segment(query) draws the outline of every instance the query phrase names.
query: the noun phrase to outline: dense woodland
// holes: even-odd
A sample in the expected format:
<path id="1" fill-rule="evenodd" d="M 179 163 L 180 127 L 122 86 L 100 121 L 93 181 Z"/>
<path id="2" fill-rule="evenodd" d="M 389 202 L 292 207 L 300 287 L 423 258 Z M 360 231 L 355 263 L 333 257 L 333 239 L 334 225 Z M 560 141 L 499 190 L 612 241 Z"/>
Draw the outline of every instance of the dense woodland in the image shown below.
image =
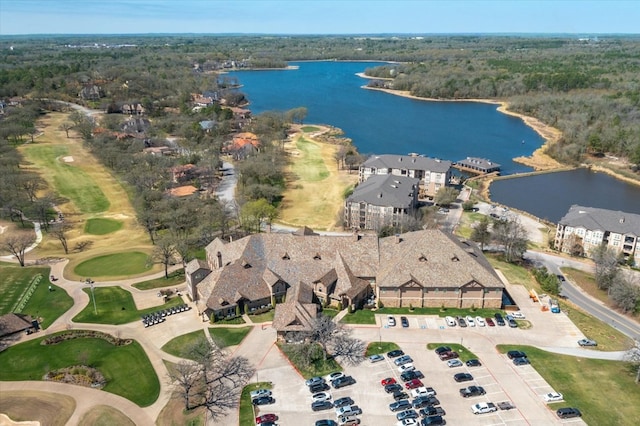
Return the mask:
<path id="1" fill-rule="evenodd" d="M 640 165 L 640 37 L 603 37 L 599 39 L 487 36 L 377 37 L 302 36 L 280 37 L 236 36 L 119 36 L 21 37 L 0 37 L 0 144 L 1 154 L 0 195 L 4 215 L 16 220 L 42 218 L 51 212 L 46 207 L 56 204 L 56 197 L 37 176 L 20 167 L 22 160 L 14 148 L 22 143 L 31 142 L 38 131 L 35 124 L 43 112 L 62 108 L 49 100 L 68 101 L 107 112 L 98 123 L 77 112 L 64 127 L 81 135 L 87 147 L 128 185 L 142 225 L 146 228 L 153 242 L 162 233 L 201 247 L 217 233 L 225 234 L 237 222 L 252 232 L 262 220 L 273 218 L 284 185 L 283 168 L 286 160 L 279 142 L 285 138 L 291 123 L 301 122 L 306 112 L 304 106 L 286 113 L 264 113 L 242 124 L 235 121 L 230 107 L 244 106 L 248 99 L 241 89 L 241 82 L 223 73 L 228 69 L 283 68 L 292 60 L 373 60 L 390 61 L 386 65 L 366 70 L 373 86 L 408 91 L 417 96 L 444 99 L 484 98 L 510 102 L 510 109 L 535 117 L 563 131 L 562 139 L 551 148 L 551 155 L 564 163 L 577 164 L 589 156 L 608 154 L 629 160 L 628 173 L 637 178 Z M 199 187 L 214 186 L 223 146 L 239 131 L 250 131 L 259 136 L 261 148 L 238 163 L 240 209 L 230 209 L 212 198 L 203 203 L 167 198 L 164 191 L 173 185 L 168 169 L 190 163 L 205 171 L 197 178 Z M 131 118 L 117 112 L 123 103 L 140 104 L 144 109 L 144 138 L 121 139 L 116 135 L 128 126 Z M 157 157 L 141 155 L 145 147 L 165 144 L 168 137 L 179 145 L 179 156 Z M 218 98 L 213 105 L 195 109 L 193 95 L 213 91 Z M 206 131 L 198 124 L 207 119 L 216 125 Z"/>

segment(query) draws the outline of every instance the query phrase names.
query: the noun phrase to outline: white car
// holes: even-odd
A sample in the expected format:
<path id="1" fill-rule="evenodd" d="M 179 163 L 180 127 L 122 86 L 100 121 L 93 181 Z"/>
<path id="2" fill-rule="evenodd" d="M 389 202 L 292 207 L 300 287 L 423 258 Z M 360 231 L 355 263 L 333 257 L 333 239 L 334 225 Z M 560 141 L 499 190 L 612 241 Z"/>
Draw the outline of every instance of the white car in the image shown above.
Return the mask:
<path id="1" fill-rule="evenodd" d="M 520 311 L 515 311 L 517 312 L 511 312 L 510 314 L 512 318 L 517 319 L 525 319 L 525 315 Z"/>
<path id="2" fill-rule="evenodd" d="M 410 393 L 412 398 L 416 398 L 424 396 L 426 397 L 430 396 L 434 396 L 436 395 L 436 391 L 432 388 L 427 389 L 426 387 L 422 386 L 415 389 L 412 389 Z"/>
<path id="3" fill-rule="evenodd" d="M 455 327 L 457 324 L 455 318 L 454 318 L 450 316 L 446 316 L 445 319 L 446 324 L 451 327 Z"/>
<path id="4" fill-rule="evenodd" d="M 494 404 L 490 402 L 481 402 L 483 403 L 478 403 L 471 406 L 471 411 L 475 414 L 481 414 L 494 412 L 498 410 L 498 407 Z"/>
<path id="5" fill-rule="evenodd" d="M 556 392 L 552 392 L 544 395 L 543 396 L 545 402 L 549 402 L 562 401 L 563 399 L 563 395 L 560 393 Z"/>
<path id="6" fill-rule="evenodd" d="M 485 319 L 479 316 L 476 316 L 475 319 L 476 324 L 480 327 L 484 327 L 486 324 Z"/>
<path id="7" fill-rule="evenodd" d="M 396 326 L 396 322 L 395 317 L 394 317 L 390 315 L 387 318 L 387 326 L 392 327 Z"/>
<path id="8" fill-rule="evenodd" d="M 397 426 L 415 426 L 419 424 L 417 419 L 409 418 L 407 418 L 397 422 Z"/>
<path id="9" fill-rule="evenodd" d="M 452 359 L 446 362 L 449 368 L 458 367 L 462 366 L 464 364 L 458 359 Z"/>
<path id="10" fill-rule="evenodd" d="M 344 377 L 346 375 L 342 372 L 333 372 L 326 376 L 325 377 L 326 381 L 330 383 L 334 380 Z"/>
<path id="11" fill-rule="evenodd" d="M 400 366 L 398 368 L 399 373 L 403 373 L 409 371 L 413 371 L 415 370 L 415 366 L 411 363 L 407 363 Z"/>
<path id="12" fill-rule="evenodd" d="M 468 326 L 471 327 L 475 327 L 475 323 L 474 318 L 469 315 L 470 316 L 466 316 L 465 320 L 466 320 Z"/>
<path id="13" fill-rule="evenodd" d="M 272 395 L 272 391 L 267 389 L 259 389 L 250 392 L 250 397 L 252 400 L 261 397 L 268 397 Z"/>
<path id="14" fill-rule="evenodd" d="M 325 401 L 331 400 L 332 398 L 331 394 L 328 392 L 318 392 L 320 393 L 313 394 L 312 397 L 312 402 L 316 402 Z"/>

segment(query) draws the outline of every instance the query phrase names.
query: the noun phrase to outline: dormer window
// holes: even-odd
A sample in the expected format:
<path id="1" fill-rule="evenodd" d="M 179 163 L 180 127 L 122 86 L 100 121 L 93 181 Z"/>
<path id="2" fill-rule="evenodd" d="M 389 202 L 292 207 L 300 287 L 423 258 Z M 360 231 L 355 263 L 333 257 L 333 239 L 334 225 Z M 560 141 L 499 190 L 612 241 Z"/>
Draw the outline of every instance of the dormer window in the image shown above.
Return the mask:
<path id="1" fill-rule="evenodd" d="M 290 255 L 289 257 L 288 253 L 286 253 L 282 256 L 282 260 L 290 260 Z"/>
<path id="2" fill-rule="evenodd" d="M 457 255 L 453 255 L 453 257 L 451 259 L 452 262 L 459 262 L 459 257 L 458 259 Z"/>
<path id="3" fill-rule="evenodd" d="M 248 269 L 252 267 L 249 263 L 243 260 L 242 265 L 245 269 Z"/>
<path id="4" fill-rule="evenodd" d="M 321 257 L 319 253 L 316 253 L 313 258 L 315 260 L 321 260 Z"/>
<path id="5" fill-rule="evenodd" d="M 418 260 L 421 262 L 426 262 L 427 260 L 426 256 L 423 254 L 422 253 Z"/>

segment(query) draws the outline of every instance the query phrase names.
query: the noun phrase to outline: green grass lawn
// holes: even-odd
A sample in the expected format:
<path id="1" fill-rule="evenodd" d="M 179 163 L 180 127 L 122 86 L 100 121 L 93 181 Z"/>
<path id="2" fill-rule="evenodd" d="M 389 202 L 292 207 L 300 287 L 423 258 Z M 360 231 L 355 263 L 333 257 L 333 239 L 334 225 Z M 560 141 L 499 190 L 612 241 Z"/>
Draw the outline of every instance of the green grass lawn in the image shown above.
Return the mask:
<path id="1" fill-rule="evenodd" d="M 85 233 L 95 235 L 103 235 L 118 231 L 122 228 L 123 222 L 112 219 L 104 218 L 93 218 L 88 220 L 85 224 L 84 231 Z"/>
<path id="2" fill-rule="evenodd" d="M 118 325 L 140 320 L 142 315 L 147 314 L 163 309 L 184 303 L 180 297 L 176 296 L 172 297 L 168 302 L 160 306 L 149 308 L 142 310 L 137 310 L 131 293 L 117 286 L 110 287 L 95 287 L 94 291 L 97 310 L 97 315 L 95 314 L 93 301 L 90 288 L 83 288 L 90 298 L 88 305 L 77 315 L 73 319 L 74 322 L 88 323 L 109 324 Z"/>
<path id="3" fill-rule="evenodd" d="M 243 317 L 239 316 L 234 318 L 228 319 L 218 319 L 213 322 L 214 323 L 218 325 L 231 324 L 244 324 L 246 323 Z"/>
<path id="4" fill-rule="evenodd" d="M 242 341 L 254 327 L 248 326 L 247 327 L 229 328 L 209 328 L 209 332 L 214 341 L 221 347 L 225 347 L 239 345 Z"/>
<path id="5" fill-rule="evenodd" d="M 336 371 L 342 371 L 342 368 L 334 359 L 330 358 L 326 360 L 320 359 L 310 363 L 309 367 L 304 367 L 299 360 L 298 360 L 293 352 L 295 345 L 281 344 L 277 344 L 283 353 L 300 373 L 305 379 L 317 376 L 323 376 Z"/>
<path id="6" fill-rule="evenodd" d="M 339 311 L 336 309 L 327 308 L 323 308 L 322 310 L 322 314 L 326 316 L 328 316 L 332 318 L 336 316 L 341 311 Z"/>
<path id="7" fill-rule="evenodd" d="M 196 330 L 196 331 L 178 336 L 172 339 L 160 348 L 165 352 L 178 357 L 183 358 L 191 359 L 188 355 L 188 349 L 193 346 L 196 342 L 200 341 L 204 336 L 203 330 Z"/>
<path id="8" fill-rule="evenodd" d="M 528 290 L 537 285 L 535 279 L 527 269 L 520 266 L 508 263 L 502 260 L 500 256 L 492 254 L 484 253 L 487 259 L 494 269 L 500 270 L 511 284 L 517 284 L 524 285 Z"/>
<path id="9" fill-rule="evenodd" d="M 250 392 L 259 389 L 272 389 L 274 385 L 270 382 L 260 382 L 256 383 L 250 384 L 243 388 L 241 395 L 239 411 L 239 426 L 253 426 L 255 423 L 254 408 L 251 401 Z"/>
<path id="10" fill-rule="evenodd" d="M 0 292 L 3 296 L 0 300 L 0 315 L 10 312 L 11 307 L 15 305 L 23 290 L 31 282 L 32 278 L 38 274 L 42 274 L 42 279 L 29 299 L 21 313 L 41 319 L 41 327 L 46 329 L 61 315 L 73 306 L 73 300 L 61 287 L 51 284 L 49 280 L 50 268 L 46 267 L 22 267 L 0 265 Z M 50 284 L 53 291 L 48 290 Z"/>
<path id="11" fill-rule="evenodd" d="M 629 363 L 613 361 L 581 358 L 546 352 L 533 347 L 510 345 L 499 345 L 498 350 L 504 353 L 510 350 L 522 350 L 526 352 L 532 365 L 543 378 L 558 392 L 563 394 L 565 402 L 551 405 L 554 409 L 563 406 L 577 407 L 583 414 L 582 418 L 588 425 L 635 425 L 640 417 L 640 386 L 634 383 L 635 371 Z"/>
<path id="12" fill-rule="evenodd" d="M 372 342 L 368 344 L 365 354 L 366 357 L 377 354 L 385 354 L 390 351 L 394 350 L 399 349 L 398 345 L 392 342 Z"/>
<path id="13" fill-rule="evenodd" d="M 115 346 L 99 338 L 83 338 L 65 341 L 55 345 L 40 345 L 44 337 L 12 346 L 0 353 L 0 380 L 7 381 L 40 380 L 49 371 L 82 364 L 86 364 L 99 370 L 108 381 L 103 390 L 122 396 L 143 407 L 150 405 L 158 398 L 160 387 L 159 381 L 148 358 L 140 345 L 136 342 L 123 346 Z"/>
<path id="14" fill-rule="evenodd" d="M 251 315 L 249 317 L 253 323 L 262 323 L 269 322 L 273 321 L 275 313 L 275 309 L 272 309 L 268 311 L 261 314 Z"/>
<path id="15" fill-rule="evenodd" d="M 449 346 L 454 351 L 458 352 L 460 361 L 465 362 L 471 359 L 478 359 L 478 357 L 464 346 L 460 344 L 454 343 L 428 343 L 426 347 L 428 351 L 429 350 L 434 350 L 440 346 Z"/>
<path id="16" fill-rule="evenodd" d="M 303 138 L 298 138 L 295 145 L 300 152 L 301 157 L 300 161 L 294 161 L 292 170 L 301 180 L 309 182 L 315 182 L 324 180 L 329 176 L 329 172 L 321 155 L 321 150 L 320 146 Z"/>
<path id="17" fill-rule="evenodd" d="M 185 282 L 185 278 L 184 269 L 180 269 L 169 273 L 169 278 L 162 277 L 133 284 L 133 288 L 134 287 L 140 290 L 146 290 L 159 288 L 179 285 Z"/>
<path id="18" fill-rule="evenodd" d="M 75 267 L 74 273 L 83 277 L 107 277 L 133 275 L 142 273 L 150 270 L 152 266 L 148 261 L 149 256 L 142 252 L 133 251 L 135 252 L 127 252 L 104 255 L 92 258 L 82 262 Z"/>
<path id="19" fill-rule="evenodd" d="M 75 166 L 73 162 L 69 163 L 63 161 L 62 157 L 68 155 L 68 150 L 66 146 L 61 145 L 51 146 L 34 144 L 25 147 L 23 152 L 28 160 L 45 169 L 52 173 L 54 185 L 57 191 L 63 196 L 71 200 L 82 213 L 97 213 L 105 211 L 109 208 L 110 204 L 104 193 L 91 177 L 81 169 Z"/>
<path id="20" fill-rule="evenodd" d="M 368 310 L 357 310 L 350 314 L 346 314 L 341 321 L 342 323 L 351 324 L 375 324 L 375 312 Z"/>
<path id="21" fill-rule="evenodd" d="M 315 126 L 311 126 L 307 125 L 308 126 L 304 126 L 300 129 L 304 132 L 307 133 L 315 132 L 320 130 L 321 129 Z"/>

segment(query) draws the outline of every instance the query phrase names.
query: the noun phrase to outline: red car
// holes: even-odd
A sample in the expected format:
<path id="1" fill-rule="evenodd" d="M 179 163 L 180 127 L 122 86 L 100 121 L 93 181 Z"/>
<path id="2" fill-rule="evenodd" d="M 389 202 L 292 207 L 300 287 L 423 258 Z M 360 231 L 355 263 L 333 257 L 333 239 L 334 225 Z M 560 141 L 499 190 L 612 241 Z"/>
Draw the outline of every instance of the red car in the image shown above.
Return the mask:
<path id="1" fill-rule="evenodd" d="M 491 327 L 495 326 L 495 324 L 492 318 L 488 318 L 489 317 L 485 318 L 485 319 L 487 326 L 493 326 Z"/>
<path id="2" fill-rule="evenodd" d="M 255 419 L 256 424 L 259 424 L 267 422 L 274 422 L 278 420 L 278 416 L 276 414 L 268 413 L 270 414 L 265 414 L 260 416 Z"/>
<path id="3" fill-rule="evenodd" d="M 419 379 L 413 379 L 405 383 L 406 390 L 407 389 L 415 389 L 421 387 L 425 386 L 424 385 Z"/>
<path id="4" fill-rule="evenodd" d="M 449 352 L 445 352 L 439 355 L 440 360 L 444 361 L 452 359 L 460 357 L 459 356 L 459 354 L 457 352 L 453 351 L 447 351 Z"/>
<path id="5" fill-rule="evenodd" d="M 395 378 L 389 377 L 390 378 L 386 378 L 382 380 L 381 379 L 381 384 L 383 387 L 391 384 L 395 384 L 396 382 Z"/>

